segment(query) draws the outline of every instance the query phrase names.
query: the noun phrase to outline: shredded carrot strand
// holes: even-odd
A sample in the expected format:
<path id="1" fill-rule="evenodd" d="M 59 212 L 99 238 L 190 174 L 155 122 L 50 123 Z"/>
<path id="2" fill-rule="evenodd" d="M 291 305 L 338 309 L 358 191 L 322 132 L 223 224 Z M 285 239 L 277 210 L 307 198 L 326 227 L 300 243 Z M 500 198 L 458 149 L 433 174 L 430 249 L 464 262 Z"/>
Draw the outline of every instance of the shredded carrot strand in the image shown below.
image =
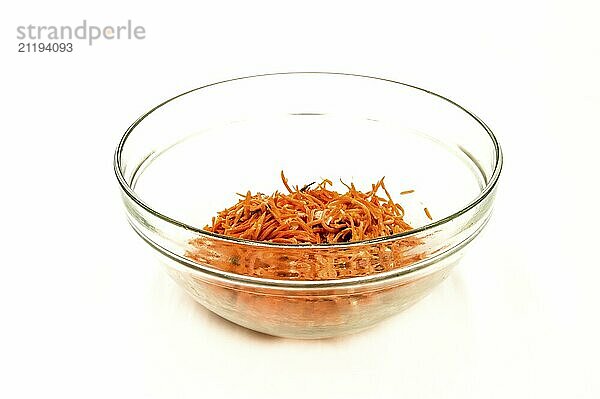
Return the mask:
<path id="1" fill-rule="evenodd" d="M 426 215 L 429 220 L 433 220 L 432 216 L 431 216 L 430 212 L 426 206 L 424 209 L 424 211 Z"/>

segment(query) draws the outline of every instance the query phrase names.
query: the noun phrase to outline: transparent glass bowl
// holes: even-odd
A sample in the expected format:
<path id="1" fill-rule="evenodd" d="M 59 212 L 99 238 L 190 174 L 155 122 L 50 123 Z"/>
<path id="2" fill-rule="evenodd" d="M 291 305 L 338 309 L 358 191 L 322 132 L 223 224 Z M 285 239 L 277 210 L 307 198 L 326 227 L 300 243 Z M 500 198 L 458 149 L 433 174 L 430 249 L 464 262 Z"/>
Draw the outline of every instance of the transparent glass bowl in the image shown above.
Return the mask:
<path id="1" fill-rule="evenodd" d="M 203 306 L 236 324 L 272 335 L 297 338 L 322 338 L 361 331 L 413 304 L 445 278 L 490 217 L 502 161 L 502 152 L 491 130 L 477 117 L 449 99 L 416 87 L 384 79 L 349 74 L 308 72 L 271 74 L 234 79 L 191 90 L 160 104 L 134 122 L 121 139 L 115 154 L 115 169 L 130 224 L 166 267 L 171 277 Z M 212 234 L 202 229 L 217 212 L 237 202 L 236 192 L 270 193 L 281 188 L 279 171 L 284 170 L 292 185 L 302 185 L 325 178 L 353 182 L 363 191 L 383 176 L 393 197 L 406 209 L 406 220 L 416 229 L 402 234 L 346 244 L 312 245 L 289 245 L 255 242 Z M 303 273 L 319 264 L 328 270 L 319 280 L 302 280 Z M 430 210 L 433 220 L 426 217 L 424 207 Z M 415 192 L 407 195 L 398 194 L 409 189 Z"/>

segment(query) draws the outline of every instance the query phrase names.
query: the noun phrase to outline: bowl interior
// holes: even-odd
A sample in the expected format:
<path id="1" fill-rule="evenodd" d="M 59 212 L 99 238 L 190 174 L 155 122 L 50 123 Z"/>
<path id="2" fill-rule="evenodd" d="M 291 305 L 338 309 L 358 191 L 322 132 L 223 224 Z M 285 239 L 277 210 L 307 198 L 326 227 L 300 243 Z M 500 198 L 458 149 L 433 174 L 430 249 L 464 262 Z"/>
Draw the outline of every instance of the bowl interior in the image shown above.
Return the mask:
<path id="1" fill-rule="evenodd" d="M 389 192 L 406 210 L 406 220 L 415 228 L 431 223 L 422 208 L 428 207 L 434 220 L 446 217 L 465 207 L 479 195 L 492 174 L 495 162 L 493 143 L 480 123 L 465 111 L 442 98 L 412 87 L 372 78 L 333 74 L 282 74 L 236 80 L 203 88 L 174 99 L 145 117 L 133 130 L 123 148 L 123 173 L 139 198 L 155 210 L 174 219 L 198 228 L 204 227 L 217 212 L 234 204 L 239 197 L 235 193 L 285 191 L 278 174 L 283 169 L 291 184 L 300 186 L 326 178 L 334 180 L 334 189 L 345 190 L 339 180 L 355 183 L 359 189 L 368 190 L 371 184 L 384 176 Z M 415 190 L 413 194 L 399 195 L 404 190 Z"/>

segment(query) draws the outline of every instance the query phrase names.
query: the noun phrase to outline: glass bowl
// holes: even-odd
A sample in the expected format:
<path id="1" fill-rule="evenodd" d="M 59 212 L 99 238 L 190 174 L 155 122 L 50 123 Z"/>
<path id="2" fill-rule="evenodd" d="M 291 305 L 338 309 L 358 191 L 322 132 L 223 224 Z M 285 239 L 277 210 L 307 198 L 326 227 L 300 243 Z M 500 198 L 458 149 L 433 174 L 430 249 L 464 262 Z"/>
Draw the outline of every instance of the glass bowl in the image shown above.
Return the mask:
<path id="1" fill-rule="evenodd" d="M 134 122 L 125 133 L 116 149 L 114 165 L 129 223 L 153 251 L 175 281 L 206 308 L 239 325 L 271 335 L 296 338 L 324 338 L 361 331 L 417 302 L 448 275 L 489 219 L 502 164 L 502 153 L 494 134 L 478 117 L 450 100 L 424 89 L 384 79 L 339 73 L 302 72 L 260 75 L 229 80 L 194 89 L 161 103 Z M 392 197 L 404 207 L 413 231 L 380 238 L 349 243 L 310 245 L 277 244 L 226 237 L 202 230 L 217 212 L 238 202 L 236 193 L 256 192 L 269 193 L 283 189 L 278 175 L 283 169 L 292 185 L 301 185 L 326 178 L 351 182 L 365 191 L 383 175 Z"/>

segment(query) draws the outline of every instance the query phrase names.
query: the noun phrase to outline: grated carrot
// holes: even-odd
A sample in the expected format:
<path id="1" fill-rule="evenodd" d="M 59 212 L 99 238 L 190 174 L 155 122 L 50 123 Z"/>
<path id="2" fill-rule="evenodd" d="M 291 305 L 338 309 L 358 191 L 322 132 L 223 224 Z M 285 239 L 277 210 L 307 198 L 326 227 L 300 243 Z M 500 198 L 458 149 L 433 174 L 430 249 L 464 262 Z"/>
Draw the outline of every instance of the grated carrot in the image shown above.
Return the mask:
<path id="1" fill-rule="evenodd" d="M 327 247 L 309 245 L 315 244 L 352 242 L 386 236 L 412 230 L 411 226 L 404 220 L 405 211 L 401 205 L 394 202 L 382 179 L 371 185 L 371 190 L 366 192 L 358 191 L 353 183 L 347 184 L 341 181 L 348 191 L 342 194 L 330 189 L 331 180 L 325 179 L 319 183 L 313 182 L 302 187 L 291 185 L 282 171 L 281 178 L 287 193 L 276 192 L 271 195 L 246 193 L 238 193 L 239 199 L 236 204 L 218 213 L 204 230 L 227 236 L 256 241 L 289 244 L 307 244 L 296 248 L 284 247 L 271 247 L 267 250 L 257 246 L 240 244 L 206 236 L 197 236 L 189 240 L 185 256 L 199 263 L 225 271 L 253 277 L 300 280 L 325 280 L 364 276 L 404 267 L 425 258 L 428 252 L 428 243 L 421 236 L 411 235 L 393 241 L 367 244 L 333 250 Z M 379 189 L 384 192 L 386 196 L 378 196 Z"/>
<path id="2" fill-rule="evenodd" d="M 327 188 L 333 184 L 326 178 L 319 184 L 312 183 L 305 185 L 302 189 L 290 185 L 282 170 L 280 179 L 288 193 L 276 192 L 269 196 L 259 193 L 252 195 L 249 190 L 245 195 L 238 194 L 241 198 L 236 204 L 218 213 L 212 220 L 211 225 L 203 228 L 208 231 L 228 236 L 253 240 L 297 244 L 342 243 L 382 237 L 412 230 L 411 226 L 404 221 L 404 208 L 395 202 L 386 187 L 383 178 L 372 185 L 370 191 L 364 192 L 357 190 L 353 183 L 342 183 L 348 190 L 342 194 Z M 378 190 L 383 190 L 385 197 L 378 196 Z"/>

